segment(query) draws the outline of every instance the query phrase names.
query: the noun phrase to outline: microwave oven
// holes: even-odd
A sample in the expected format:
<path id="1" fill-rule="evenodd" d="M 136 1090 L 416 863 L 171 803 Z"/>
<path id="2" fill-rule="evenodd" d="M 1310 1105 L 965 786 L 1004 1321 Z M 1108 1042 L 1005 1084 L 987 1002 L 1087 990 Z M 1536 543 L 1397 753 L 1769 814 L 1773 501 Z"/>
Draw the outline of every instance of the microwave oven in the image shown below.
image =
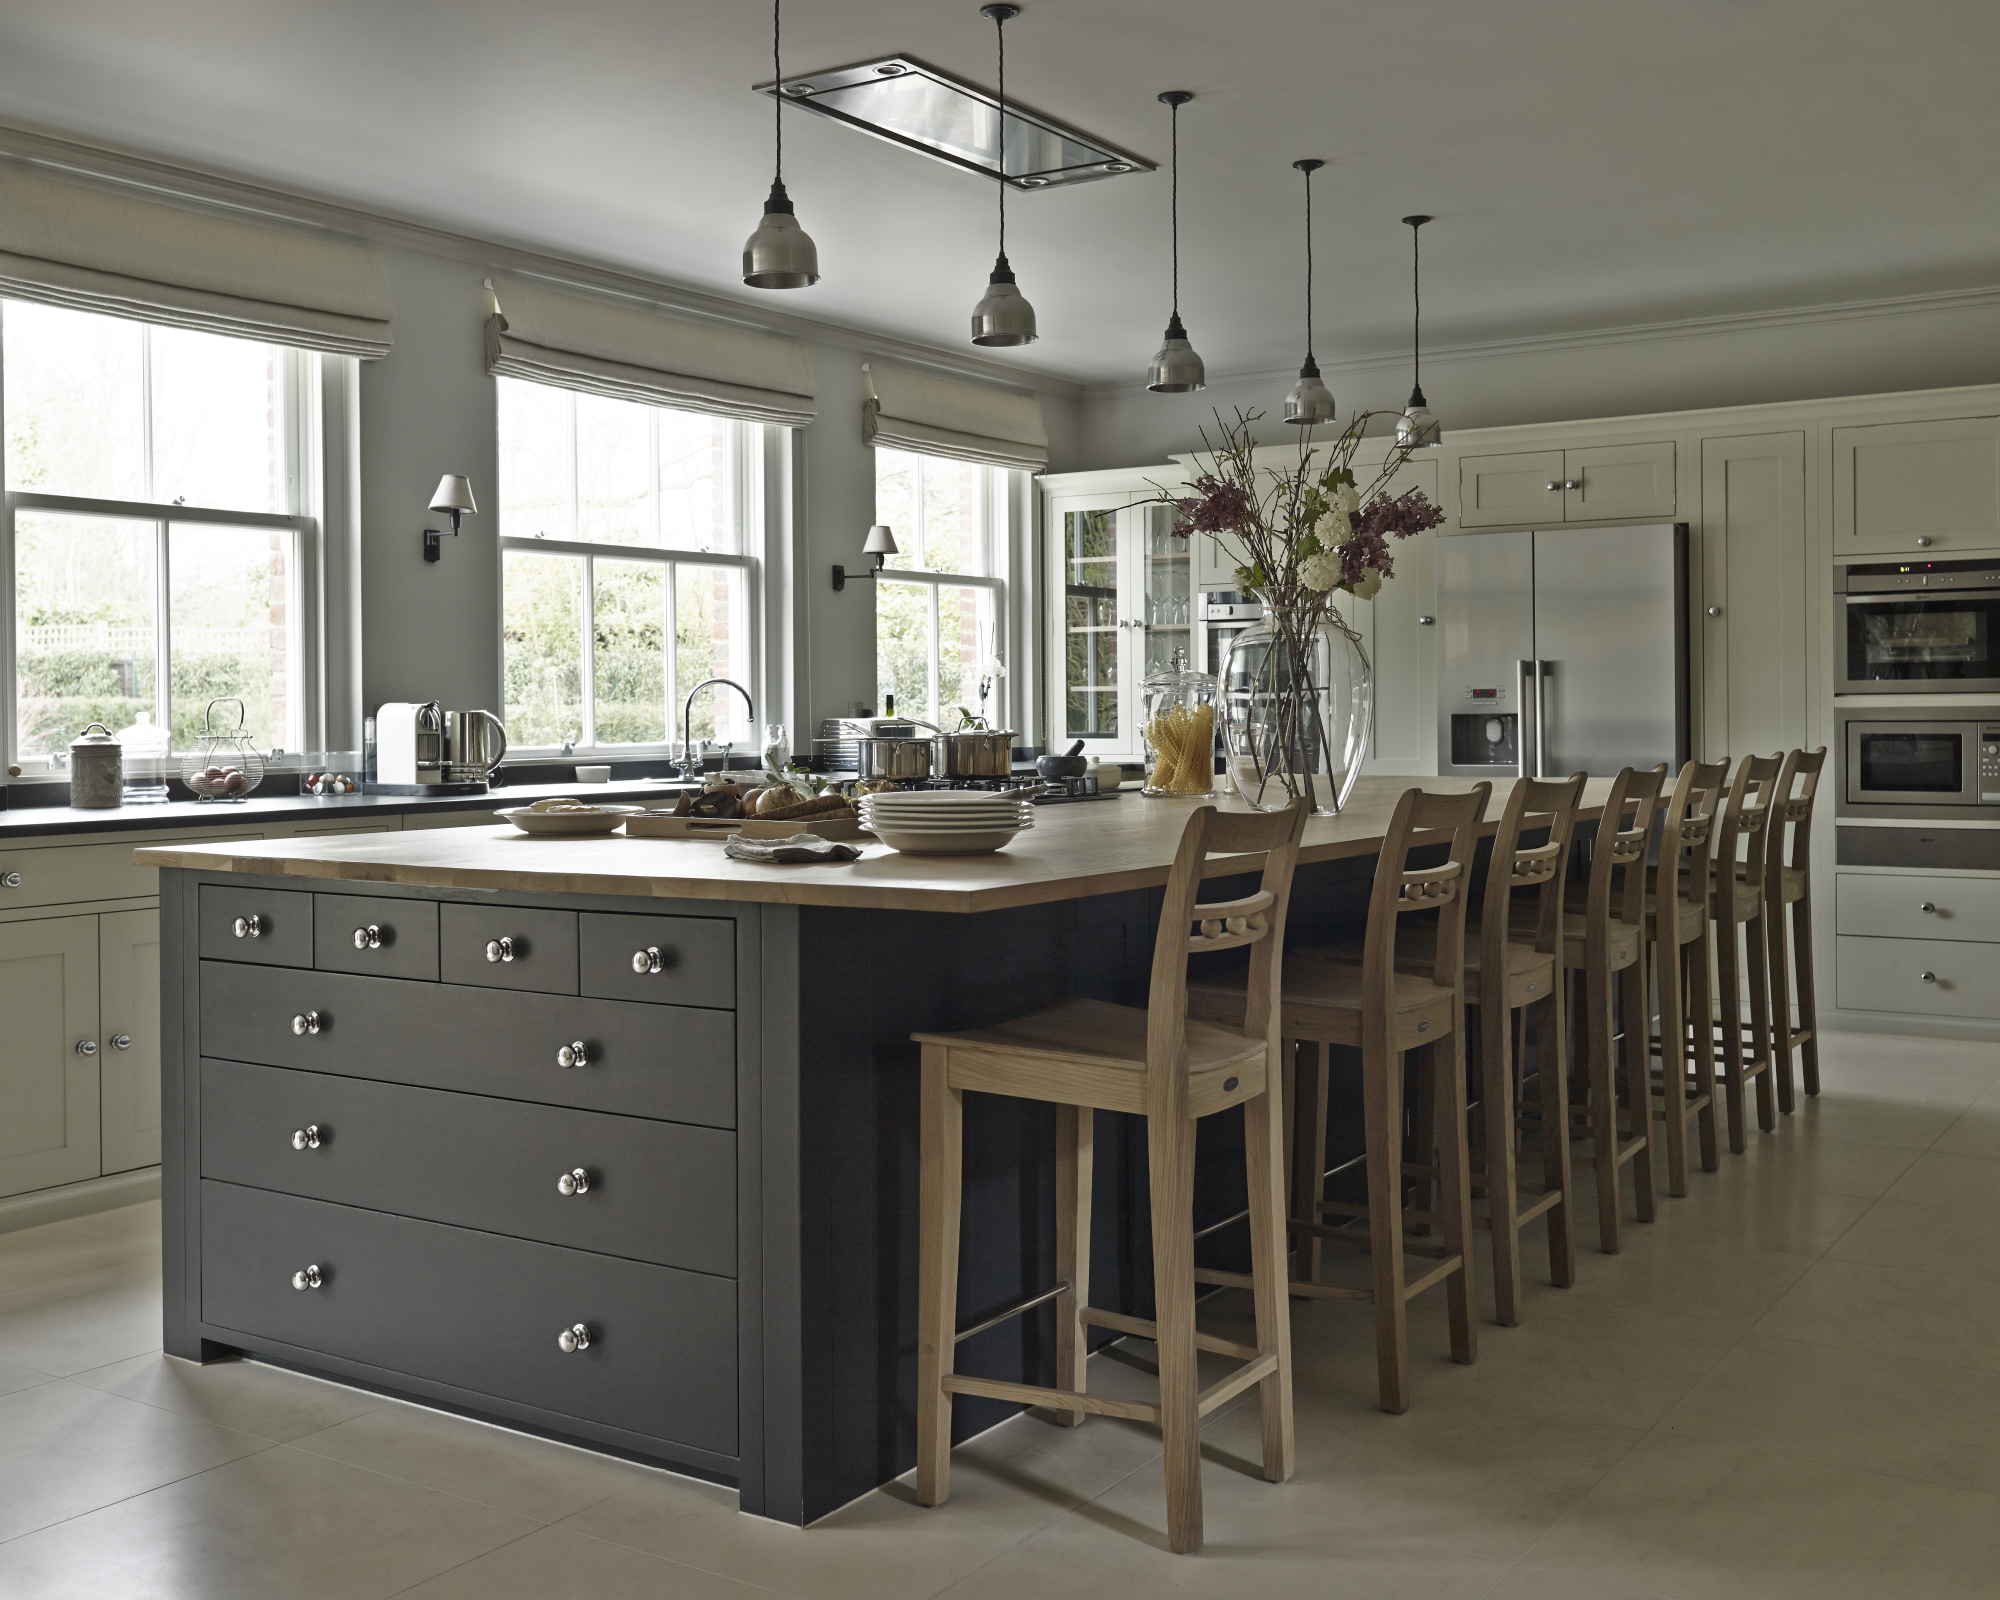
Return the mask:
<path id="1" fill-rule="evenodd" d="M 1916 562 L 1852 562 L 1835 567 L 1835 599 L 1844 614 L 1837 619 L 1837 695 L 1877 695 L 1958 693 L 2000 696 L 2000 559 Z"/>
<path id="2" fill-rule="evenodd" d="M 2000 701 L 1984 701 L 1964 708 L 1899 710 L 1891 707 L 1846 708 L 1837 713 L 1841 776 L 1836 814 L 1917 820 L 2000 821 Z"/>

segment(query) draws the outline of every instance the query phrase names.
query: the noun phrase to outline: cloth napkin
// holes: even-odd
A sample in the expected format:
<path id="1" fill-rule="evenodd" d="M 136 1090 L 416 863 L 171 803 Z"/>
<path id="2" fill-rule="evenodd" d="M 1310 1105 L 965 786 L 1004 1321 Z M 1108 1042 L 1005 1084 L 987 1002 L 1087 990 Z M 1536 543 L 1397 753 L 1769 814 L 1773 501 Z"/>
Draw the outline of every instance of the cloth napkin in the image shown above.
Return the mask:
<path id="1" fill-rule="evenodd" d="M 764 864 L 834 864 L 858 860 L 864 852 L 858 847 L 806 831 L 784 838 L 747 838 L 732 834 L 724 843 L 724 855 L 734 859 Z"/>

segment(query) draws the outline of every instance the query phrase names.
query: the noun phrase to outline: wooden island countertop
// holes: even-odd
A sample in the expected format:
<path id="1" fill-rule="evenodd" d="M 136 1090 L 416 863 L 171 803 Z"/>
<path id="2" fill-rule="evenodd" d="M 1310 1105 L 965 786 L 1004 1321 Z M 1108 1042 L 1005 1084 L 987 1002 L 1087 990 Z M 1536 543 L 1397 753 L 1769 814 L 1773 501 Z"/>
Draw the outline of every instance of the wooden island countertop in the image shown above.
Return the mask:
<path id="1" fill-rule="evenodd" d="M 729 859 L 718 842 L 599 836 L 528 836 L 507 825 L 304 839 L 151 845 L 134 852 L 138 863 L 160 867 L 440 888 L 744 902 L 786 905 L 977 913 L 1164 885 L 1188 814 L 1200 803 L 1242 810 L 1234 801 L 1147 799 L 1132 788 L 1114 799 L 1037 808 L 1035 825 L 998 853 L 973 856 L 912 856 L 870 843 L 861 861 L 831 866 L 768 866 Z M 1309 820 L 1300 858 L 1302 864 L 1373 855 L 1378 851 L 1398 796 L 1413 785 L 1438 793 L 1466 793 L 1478 779 L 1363 777 L 1342 816 Z M 1491 832 L 1515 779 L 1500 777 L 1486 812 Z M 1602 802 L 1609 780 L 1596 777 L 1585 787 L 1585 814 Z M 1247 866 L 1224 856 L 1209 861 L 1209 876 L 1224 875 Z"/>

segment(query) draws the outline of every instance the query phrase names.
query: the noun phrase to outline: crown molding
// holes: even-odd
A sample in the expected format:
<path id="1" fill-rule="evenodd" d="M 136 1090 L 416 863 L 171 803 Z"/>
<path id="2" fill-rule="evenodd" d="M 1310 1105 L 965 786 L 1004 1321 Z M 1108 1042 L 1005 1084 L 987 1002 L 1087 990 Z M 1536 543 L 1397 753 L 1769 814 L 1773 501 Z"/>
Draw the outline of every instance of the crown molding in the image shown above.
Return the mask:
<path id="1" fill-rule="evenodd" d="M 271 186 L 214 170 L 173 163 L 129 149 L 81 141 L 46 128 L 0 122 L 0 157 L 91 185 L 231 217 L 316 232 L 462 261 L 483 270 L 531 276 L 561 287 L 646 306 L 705 321 L 832 346 L 1073 402 L 1085 392 L 1080 382 L 1043 372 L 1028 370 L 886 332 L 788 314 L 587 258 L 560 256 L 529 244 L 454 233 L 397 213 L 361 208 L 320 194 Z"/>
<path id="2" fill-rule="evenodd" d="M 1510 360 L 1626 345 L 1712 337 L 1872 320 L 1884 317 L 1985 310 L 2000 307 L 2000 285 L 1637 324 L 1424 348 L 1424 361 L 1440 365 L 1457 362 Z M 1402 370 L 1411 359 L 1408 350 L 1372 354 L 1318 358 L 1322 373 Z M 1233 372 L 1210 379 L 1210 386 L 1291 384 L 1297 373 L 1292 367 Z M 1082 395 L 1086 402 L 1132 393 L 1131 383 L 1085 384 Z"/>

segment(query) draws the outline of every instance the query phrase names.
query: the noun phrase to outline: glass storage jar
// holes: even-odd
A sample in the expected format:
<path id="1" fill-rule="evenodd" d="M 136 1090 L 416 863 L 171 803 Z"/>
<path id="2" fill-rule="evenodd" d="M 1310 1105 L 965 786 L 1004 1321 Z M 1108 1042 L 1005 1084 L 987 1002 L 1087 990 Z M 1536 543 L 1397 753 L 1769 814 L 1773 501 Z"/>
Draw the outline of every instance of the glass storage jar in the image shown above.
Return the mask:
<path id="1" fill-rule="evenodd" d="M 1175 649 L 1169 667 L 1143 680 L 1143 734 L 1151 765 L 1141 794 L 1148 796 L 1208 796 L 1214 792 L 1215 740 L 1219 680 L 1214 675 L 1189 669 L 1185 648 Z"/>

